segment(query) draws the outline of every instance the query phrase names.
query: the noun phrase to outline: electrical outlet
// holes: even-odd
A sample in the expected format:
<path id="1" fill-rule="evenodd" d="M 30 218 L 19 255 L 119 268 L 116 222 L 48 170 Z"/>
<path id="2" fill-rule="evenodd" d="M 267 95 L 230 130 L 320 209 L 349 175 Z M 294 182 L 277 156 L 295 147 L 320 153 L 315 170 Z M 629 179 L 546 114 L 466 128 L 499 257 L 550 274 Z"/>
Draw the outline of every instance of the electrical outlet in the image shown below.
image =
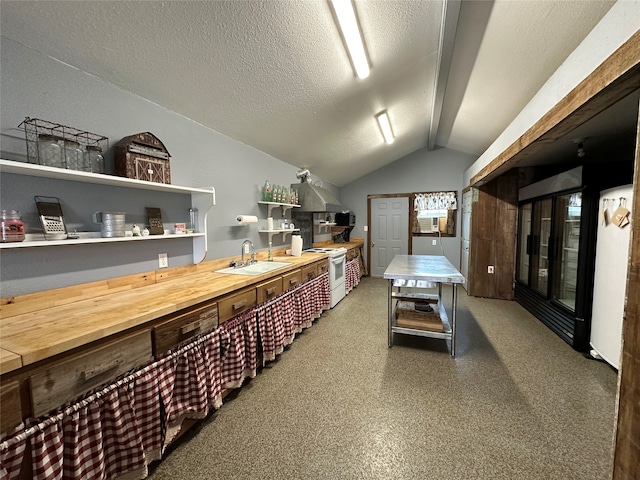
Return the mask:
<path id="1" fill-rule="evenodd" d="M 433 246 L 437 245 L 437 241 L 438 240 L 434 239 L 433 238 L 432 243 Z"/>
<path id="2" fill-rule="evenodd" d="M 488 274 L 494 274 L 494 266 L 488 266 Z"/>
<path id="3" fill-rule="evenodd" d="M 249 244 L 245 244 L 243 245 L 244 253 L 244 254 L 248 254 L 251 252 L 249 251 L 250 247 Z"/>
<path id="4" fill-rule="evenodd" d="M 368 232 L 368 225 L 365 225 L 364 228 L 364 232 Z"/>
<path id="5" fill-rule="evenodd" d="M 158 255 L 159 268 L 167 268 L 168 266 L 168 254 L 166 253 L 162 253 Z"/>

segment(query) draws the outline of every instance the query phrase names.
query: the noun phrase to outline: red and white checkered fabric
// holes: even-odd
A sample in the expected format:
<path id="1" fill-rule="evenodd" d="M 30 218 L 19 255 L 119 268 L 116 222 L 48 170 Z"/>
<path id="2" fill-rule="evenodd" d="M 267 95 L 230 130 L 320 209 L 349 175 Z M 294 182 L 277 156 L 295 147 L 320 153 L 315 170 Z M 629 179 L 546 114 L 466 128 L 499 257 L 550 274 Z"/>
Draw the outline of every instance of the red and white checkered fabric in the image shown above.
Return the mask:
<path id="1" fill-rule="evenodd" d="M 175 356 L 175 374 L 170 404 L 165 405 L 167 418 L 167 435 L 164 443 L 170 442 L 179 431 L 185 418 L 193 418 L 200 419 L 205 417 L 208 412 L 208 395 L 206 367 L 198 344 L 193 347 L 186 349 Z"/>
<path id="2" fill-rule="evenodd" d="M 219 329 L 205 336 L 201 343 L 203 354 L 204 363 L 206 368 L 207 382 L 207 395 L 209 407 L 217 409 L 222 405 L 222 361 L 221 342 Z"/>
<path id="3" fill-rule="evenodd" d="M 133 386 L 133 406 L 138 424 L 147 464 L 153 461 L 161 458 L 165 430 L 160 399 L 160 392 L 158 378 L 159 370 L 157 364 L 153 364 L 143 369 L 136 377 Z"/>
<path id="4" fill-rule="evenodd" d="M 319 303 L 319 307 L 323 310 L 329 310 L 331 307 L 331 289 L 329 286 L 329 273 L 327 272 L 314 279 L 313 281 L 316 287 L 316 298 Z"/>
<path id="5" fill-rule="evenodd" d="M 224 323 L 220 328 L 222 351 L 222 388 L 239 388 L 246 377 L 255 377 L 257 366 L 257 338 L 258 334 L 255 308 L 251 309 Z"/>
<path id="6" fill-rule="evenodd" d="M 259 340 L 263 355 L 263 366 L 266 361 L 270 361 L 274 360 L 276 355 L 282 353 L 284 346 L 284 333 L 281 323 L 277 322 L 276 318 L 279 314 L 278 299 L 265 303 L 256 309 L 258 324 Z"/>
<path id="7" fill-rule="evenodd" d="M 278 316 L 274 318 L 277 325 L 277 328 L 282 330 L 283 338 L 283 346 L 291 345 L 295 337 L 295 323 L 296 325 L 295 314 L 294 297 L 291 291 L 289 293 L 283 296 L 281 301 L 278 306 Z"/>
<path id="8" fill-rule="evenodd" d="M 360 266 L 358 258 L 354 258 L 346 264 L 345 269 L 345 285 L 346 293 L 349 293 L 353 288 L 359 284 L 360 280 Z"/>
<path id="9" fill-rule="evenodd" d="M 184 418 L 204 418 L 211 408 L 218 408 L 222 405 L 221 386 L 221 343 L 220 339 L 221 329 L 217 329 L 193 341 L 176 351 L 169 353 L 156 363 L 156 377 L 160 396 L 165 414 L 161 423 L 162 427 L 161 434 L 163 448 L 170 443 L 180 430 Z"/>
<path id="10" fill-rule="evenodd" d="M 133 408 L 132 382 L 119 382 L 67 408 L 64 412 L 48 418 L 31 429 L 27 429 L 32 451 L 33 478 L 37 480 L 62 479 L 108 479 L 130 474 L 142 479 L 147 473 L 147 461 L 145 457 L 139 427 Z"/>
<path id="11" fill-rule="evenodd" d="M 0 444 L 0 479 L 18 478 L 27 442 L 31 445 L 32 457 L 31 461 L 35 479 L 70 479 L 145 478 L 148 463 L 158 458 L 172 433 L 171 427 L 178 431 L 182 419 L 188 417 L 202 418 L 211 407 L 218 408 L 221 404 L 221 370 L 220 331 L 215 330 L 175 352 L 169 352 L 166 356 L 79 400 L 41 421 L 34 420 L 28 425 L 20 428 Z"/>
<path id="12" fill-rule="evenodd" d="M 40 480 L 63 479 L 63 462 L 64 444 L 62 426 L 60 421 L 53 421 L 45 423 L 42 428 L 37 428 L 34 435 L 30 437 L 31 444 L 33 476 L 34 480 Z"/>
<path id="13" fill-rule="evenodd" d="M 307 282 L 294 291 L 293 300 L 294 298 L 294 320 L 295 332 L 298 333 L 310 326 L 313 319 L 312 290 L 310 282 Z"/>
<path id="14" fill-rule="evenodd" d="M 326 273 L 312 280 L 312 285 L 314 289 L 314 309 L 318 318 L 321 315 L 322 311 L 330 309 L 331 293 L 329 283 L 329 274 Z"/>
<path id="15" fill-rule="evenodd" d="M 25 435 L 18 437 L 17 435 L 24 431 L 24 426 L 22 423 L 15 431 L 16 436 L 12 436 L 11 440 L 0 443 L 0 479 L 5 480 L 13 480 L 19 478 L 22 463 L 26 448 L 27 440 Z"/>
<path id="16" fill-rule="evenodd" d="M 114 478 L 130 472 L 139 472 L 146 475 L 146 462 L 140 434 L 132 406 L 131 384 L 125 384 L 120 388 L 111 390 L 98 400 L 87 405 L 72 414 L 63 417 L 64 441 L 64 479 Z"/>

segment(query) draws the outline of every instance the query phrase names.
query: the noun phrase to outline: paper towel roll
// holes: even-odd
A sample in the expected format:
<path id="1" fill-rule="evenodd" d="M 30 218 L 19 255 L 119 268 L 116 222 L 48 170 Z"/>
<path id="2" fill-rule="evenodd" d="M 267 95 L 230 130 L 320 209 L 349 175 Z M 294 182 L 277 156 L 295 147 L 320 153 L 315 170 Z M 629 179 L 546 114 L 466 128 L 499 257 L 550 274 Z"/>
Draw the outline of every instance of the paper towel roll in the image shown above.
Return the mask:
<path id="1" fill-rule="evenodd" d="M 300 235 L 292 235 L 291 254 L 292 256 L 296 256 L 297 257 L 301 256 L 303 243 L 302 238 Z"/>
<path id="2" fill-rule="evenodd" d="M 247 215 L 238 215 L 236 218 L 237 223 L 241 224 L 245 225 L 243 224 L 257 223 L 258 219 L 257 216 Z"/>

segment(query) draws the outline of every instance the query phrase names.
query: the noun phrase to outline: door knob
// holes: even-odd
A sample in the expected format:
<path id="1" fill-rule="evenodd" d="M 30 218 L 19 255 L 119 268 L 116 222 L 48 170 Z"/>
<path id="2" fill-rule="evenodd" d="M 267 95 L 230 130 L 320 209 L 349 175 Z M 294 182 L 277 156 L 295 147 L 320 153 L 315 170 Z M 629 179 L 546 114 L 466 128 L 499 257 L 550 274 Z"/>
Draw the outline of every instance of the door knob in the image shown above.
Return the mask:
<path id="1" fill-rule="evenodd" d="M 376 244 L 372 242 L 371 245 L 371 247 L 374 247 L 375 245 Z"/>

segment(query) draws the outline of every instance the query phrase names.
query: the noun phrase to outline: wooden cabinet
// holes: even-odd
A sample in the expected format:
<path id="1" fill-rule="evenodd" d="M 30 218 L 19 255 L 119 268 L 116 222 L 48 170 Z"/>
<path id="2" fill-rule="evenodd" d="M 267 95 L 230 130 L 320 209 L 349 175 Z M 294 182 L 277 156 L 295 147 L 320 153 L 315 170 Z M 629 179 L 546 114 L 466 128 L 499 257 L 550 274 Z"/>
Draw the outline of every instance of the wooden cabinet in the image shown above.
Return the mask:
<path id="1" fill-rule="evenodd" d="M 22 420 L 22 412 L 20 398 L 20 385 L 18 381 L 13 381 L 1 386 L 0 389 L 0 434 L 3 435 L 13 430 Z"/>
<path id="2" fill-rule="evenodd" d="M 99 346 L 87 349 L 62 361 L 52 363 L 29 377 L 32 414 L 37 417 L 99 386 L 111 381 L 120 375 L 135 367 L 141 366 L 152 358 L 150 330 L 144 330 L 139 332 Z"/>
<path id="3" fill-rule="evenodd" d="M 153 353 L 156 357 L 176 347 L 187 340 L 199 334 L 212 330 L 218 326 L 218 306 L 217 302 L 208 302 L 199 306 L 191 307 L 176 314 L 172 314 L 159 324 L 155 325 L 152 331 L 153 345 Z"/>
<path id="4" fill-rule="evenodd" d="M 302 282 L 302 270 L 295 270 L 284 275 L 282 280 L 283 290 L 288 290 L 301 284 Z"/>
<path id="5" fill-rule="evenodd" d="M 263 303 L 274 298 L 278 295 L 283 291 L 282 277 L 278 277 L 271 280 L 260 284 L 256 287 L 257 301 L 258 304 Z"/>
<path id="6" fill-rule="evenodd" d="M 305 282 L 309 281 L 316 277 L 318 275 L 318 271 L 317 264 L 316 263 L 302 267 L 301 272 L 302 281 Z"/>
<path id="7" fill-rule="evenodd" d="M 317 267 L 318 275 L 321 275 L 329 271 L 329 264 L 327 259 L 316 262 Z"/>
<path id="8" fill-rule="evenodd" d="M 241 290 L 240 292 L 223 297 L 218 301 L 219 323 L 221 324 L 239 314 L 255 306 L 257 301 L 256 287 Z"/>

